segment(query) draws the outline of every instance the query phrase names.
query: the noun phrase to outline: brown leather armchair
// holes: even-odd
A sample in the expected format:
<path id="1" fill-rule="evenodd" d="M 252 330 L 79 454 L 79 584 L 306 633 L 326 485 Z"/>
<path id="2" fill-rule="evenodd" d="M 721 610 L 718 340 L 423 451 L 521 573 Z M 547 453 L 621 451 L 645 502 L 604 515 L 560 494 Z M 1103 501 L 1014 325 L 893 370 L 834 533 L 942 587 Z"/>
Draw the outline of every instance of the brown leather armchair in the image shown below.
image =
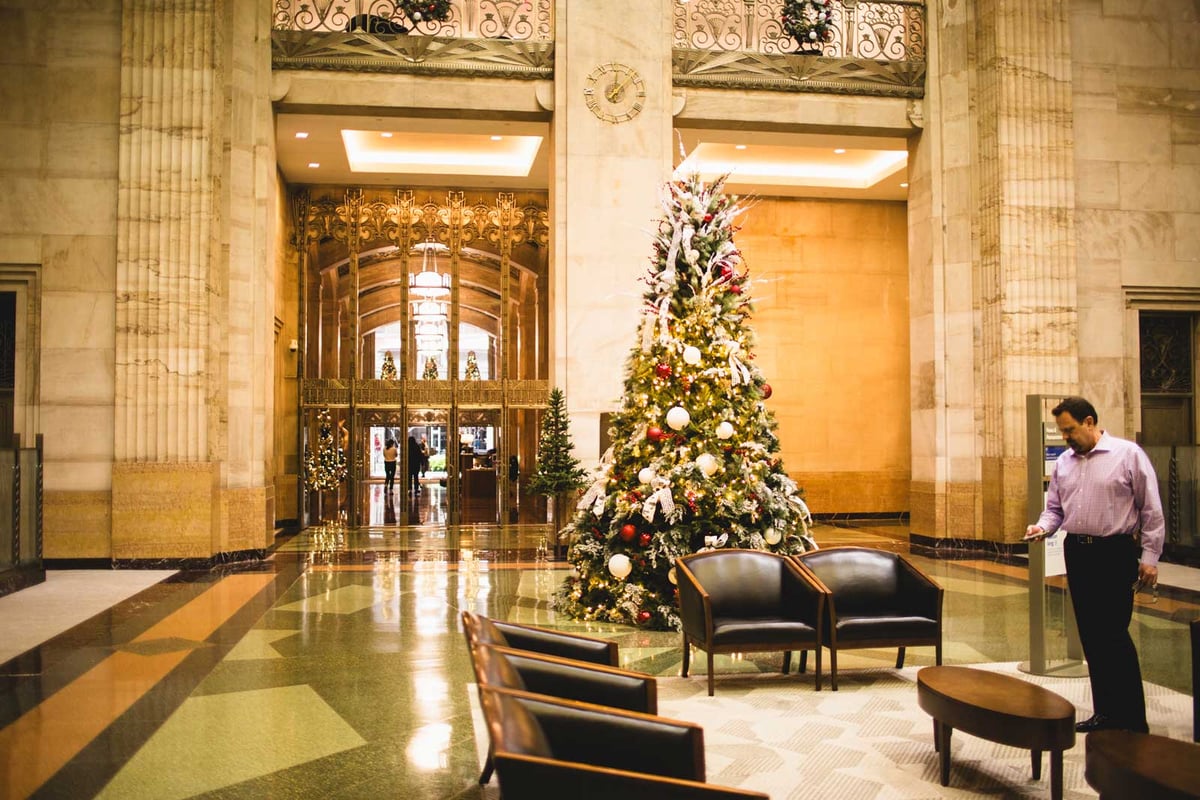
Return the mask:
<path id="1" fill-rule="evenodd" d="M 903 667 L 906 646 L 933 645 L 936 649 L 936 664 L 942 664 L 942 619 L 943 589 L 899 554 L 870 548 L 846 546 L 812 551 L 792 557 L 828 592 L 827 619 L 822 631 L 822 642 L 830 651 L 831 682 L 833 690 L 837 690 L 837 654 L 839 650 L 898 646 L 897 669 Z"/>
<path id="2" fill-rule="evenodd" d="M 593 663 L 614 666 L 619 666 L 618 645 L 614 642 L 526 625 L 498 621 L 464 610 L 461 615 L 465 634 L 469 645 L 482 644 L 496 645 Z"/>
<path id="3" fill-rule="evenodd" d="M 787 557 L 765 551 L 737 549 L 707 551 L 683 557 L 676 561 L 683 643 L 682 676 L 688 676 L 691 644 L 706 651 L 708 663 L 708 695 L 714 695 L 714 653 L 784 651 L 783 674 L 789 673 L 792 650 L 815 649 L 817 662 L 815 688 L 820 691 L 821 632 L 824 621 L 825 591 L 805 572 Z M 801 672 L 806 663 L 802 657 Z"/>
<path id="4" fill-rule="evenodd" d="M 768 795 L 709 785 L 705 782 L 703 730 L 695 724 L 502 689 L 480 688 L 481 703 L 493 745 L 495 763 L 502 796 L 524 800 L 557 800 L 567 794 L 574 800 L 668 800 L 747 800 Z"/>

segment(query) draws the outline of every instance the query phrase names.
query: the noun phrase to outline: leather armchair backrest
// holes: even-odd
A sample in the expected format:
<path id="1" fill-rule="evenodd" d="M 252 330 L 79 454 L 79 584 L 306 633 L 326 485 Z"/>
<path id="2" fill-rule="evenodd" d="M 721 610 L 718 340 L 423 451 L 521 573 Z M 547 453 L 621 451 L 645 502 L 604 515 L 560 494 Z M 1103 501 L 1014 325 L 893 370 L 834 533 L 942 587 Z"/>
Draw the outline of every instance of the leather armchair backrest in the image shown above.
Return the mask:
<path id="1" fill-rule="evenodd" d="M 494 749 L 525 755 L 548 758 L 554 757 L 544 732 L 536 717 L 526 709 L 519 699 L 502 693 L 485 690 L 481 692 L 481 702 L 488 725 Z"/>
<path id="2" fill-rule="evenodd" d="M 709 596 L 714 617 L 729 617 L 748 618 L 780 615 L 783 592 L 783 571 L 786 567 L 784 558 L 775 554 L 749 550 L 722 550 L 688 557 L 685 563 Z"/>
<path id="3" fill-rule="evenodd" d="M 840 616 L 884 616 L 904 613 L 908 605 L 900 590 L 900 571 L 902 567 L 895 553 L 864 548 L 835 549 L 808 552 L 799 558 L 831 591 L 836 612 Z"/>
<path id="4" fill-rule="evenodd" d="M 478 646 L 471 649 L 471 656 L 475 660 L 476 674 L 478 680 L 485 685 L 518 690 L 523 690 L 527 688 L 519 673 L 504 654 L 495 651 L 492 647 L 484 646 Z"/>
<path id="5" fill-rule="evenodd" d="M 468 640 L 478 644 L 508 646 L 508 641 L 502 632 L 487 618 L 474 614 L 464 612 L 463 617 Z"/>

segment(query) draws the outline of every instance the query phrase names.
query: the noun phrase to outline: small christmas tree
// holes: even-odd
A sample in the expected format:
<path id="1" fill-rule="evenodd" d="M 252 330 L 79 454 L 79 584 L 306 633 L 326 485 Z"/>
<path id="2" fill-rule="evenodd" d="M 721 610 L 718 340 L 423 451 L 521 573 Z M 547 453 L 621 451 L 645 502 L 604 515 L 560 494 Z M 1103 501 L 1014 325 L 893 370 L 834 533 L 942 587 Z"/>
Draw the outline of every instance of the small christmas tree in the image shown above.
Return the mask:
<path id="1" fill-rule="evenodd" d="M 324 408 L 317 414 L 318 436 L 317 447 L 315 451 L 305 447 L 305 477 L 308 488 L 318 492 L 337 491 L 347 474 L 347 461 L 345 453 L 339 443 L 335 439 L 330 411 Z"/>
<path id="2" fill-rule="evenodd" d="M 468 351 L 466 359 L 465 372 L 465 380 L 481 380 L 481 374 L 474 351 Z"/>
<path id="3" fill-rule="evenodd" d="M 573 444 L 569 430 L 569 419 L 566 408 L 565 394 L 556 386 L 550 393 L 548 407 L 543 417 L 535 470 L 529 483 L 529 492 L 546 496 L 553 504 L 553 526 L 556 536 L 560 528 L 559 519 L 563 505 L 563 496 L 582 488 L 587 473 L 573 455 Z"/>
<path id="4" fill-rule="evenodd" d="M 437 380 L 439 377 L 439 371 L 437 363 L 434 357 L 430 356 L 426 360 L 422 377 L 425 380 Z"/>
<path id="5" fill-rule="evenodd" d="M 628 359 L 623 402 L 610 429 L 613 446 L 603 459 L 565 532 L 571 542 L 568 557 L 578 576 L 566 579 L 555 605 L 576 619 L 631 623 L 661 629 L 679 626 L 674 564 L 680 556 L 721 546 L 762 549 L 789 555 L 816 547 L 808 534 L 809 511 L 779 459 L 775 420 L 763 403 L 772 392 L 753 360 L 748 275 L 733 242 L 734 220 L 744 209 L 722 193 L 723 178 L 708 186 L 694 177 L 669 184 L 663 199 L 664 215 L 656 231 L 638 340 Z"/>
<path id="6" fill-rule="evenodd" d="M 380 372 L 380 379 L 385 380 L 397 380 L 397 372 L 393 357 L 390 351 L 385 351 Z"/>

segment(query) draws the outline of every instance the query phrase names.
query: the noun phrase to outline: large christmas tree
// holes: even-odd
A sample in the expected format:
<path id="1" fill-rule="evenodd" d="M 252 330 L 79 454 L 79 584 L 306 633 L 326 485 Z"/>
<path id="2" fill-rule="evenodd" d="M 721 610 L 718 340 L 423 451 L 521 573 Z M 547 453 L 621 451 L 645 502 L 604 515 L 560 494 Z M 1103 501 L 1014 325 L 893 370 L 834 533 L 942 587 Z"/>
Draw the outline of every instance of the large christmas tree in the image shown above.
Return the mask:
<path id="1" fill-rule="evenodd" d="M 566 531 L 570 544 L 568 558 L 577 574 L 567 579 L 557 596 L 557 607 L 573 618 L 637 624 L 659 630 L 678 626 L 674 563 L 678 557 L 713 547 L 753 548 L 788 554 L 816 547 L 808 534 L 809 514 L 797 488 L 781 464 L 775 421 L 763 402 L 772 392 L 754 361 L 748 274 L 733 241 L 734 220 L 745 209 L 722 192 L 724 177 L 708 185 L 696 177 L 668 184 L 662 201 L 665 213 L 656 231 L 638 340 L 628 359 L 622 406 L 613 416 L 611 450 L 604 456 Z"/>

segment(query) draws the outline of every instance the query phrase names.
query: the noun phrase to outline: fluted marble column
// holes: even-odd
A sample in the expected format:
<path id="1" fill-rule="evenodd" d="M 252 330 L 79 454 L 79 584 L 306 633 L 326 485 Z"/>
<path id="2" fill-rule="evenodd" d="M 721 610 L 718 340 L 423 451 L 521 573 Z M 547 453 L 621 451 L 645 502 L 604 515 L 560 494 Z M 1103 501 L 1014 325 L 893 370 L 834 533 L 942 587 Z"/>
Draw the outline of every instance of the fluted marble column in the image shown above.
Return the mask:
<path id="1" fill-rule="evenodd" d="M 984 518 L 1002 530 L 985 531 L 986 538 L 1012 539 L 1027 523 L 1022 488 L 1026 481 L 1025 395 L 1075 392 L 1078 384 L 1078 333 L 1075 250 L 1070 32 L 1068 0 L 983 0 L 978 5 L 979 57 L 978 126 L 980 146 L 979 207 L 981 331 L 980 352 L 982 387 Z"/>
<path id="2" fill-rule="evenodd" d="M 265 87 L 270 71 L 266 15 L 249 4 L 227 4 L 219 0 L 132 0 L 123 4 L 121 106 L 118 177 L 115 402 L 115 454 L 113 474 L 113 558 L 118 559 L 201 558 L 266 546 L 271 528 L 271 494 L 263 474 L 271 439 L 270 358 L 272 271 L 268 261 L 270 233 L 268 197 L 273 185 L 259 165 L 273 160 Z"/>
<path id="3" fill-rule="evenodd" d="M 909 214 L 912 387 L 912 532 L 921 538 L 1011 541 L 1025 528 L 1025 394 L 1074 392 L 1078 377 L 1071 64 L 1067 0 L 982 0 L 978 4 L 943 0 L 928 5 L 930 27 L 929 82 L 922 112 L 926 129 L 912 147 Z"/>

